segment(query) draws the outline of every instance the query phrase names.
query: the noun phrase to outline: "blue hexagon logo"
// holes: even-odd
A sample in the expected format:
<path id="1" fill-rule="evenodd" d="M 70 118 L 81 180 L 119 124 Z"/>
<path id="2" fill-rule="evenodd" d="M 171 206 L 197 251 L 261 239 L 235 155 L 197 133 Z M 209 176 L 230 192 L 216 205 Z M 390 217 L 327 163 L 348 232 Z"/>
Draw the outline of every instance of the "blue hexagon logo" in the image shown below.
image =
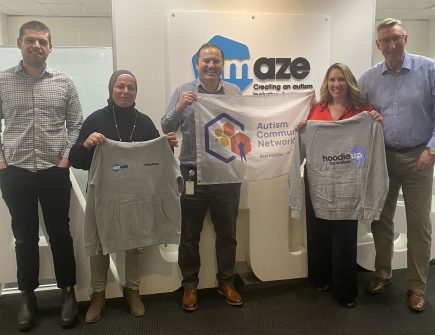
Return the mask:
<path id="1" fill-rule="evenodd" d="M 236 154 L 240 156 L 241 160 L 247 161 L 246 154 L 251 151 L 251 147 L 250 138 L 244 133 L 245 125 L 226 113 L 222 113 L 208 122 L 204 125 L 205 141 L 205 151 L 216 158 L 226 163 L 230 162 L 237 158 Z"/>

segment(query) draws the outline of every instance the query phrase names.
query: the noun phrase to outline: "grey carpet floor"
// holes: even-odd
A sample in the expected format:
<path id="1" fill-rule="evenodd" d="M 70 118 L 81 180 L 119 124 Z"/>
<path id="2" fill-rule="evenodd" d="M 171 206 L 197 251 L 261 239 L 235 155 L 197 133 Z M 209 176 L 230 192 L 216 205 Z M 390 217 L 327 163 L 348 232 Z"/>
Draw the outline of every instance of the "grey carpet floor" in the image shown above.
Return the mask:
<path id="1" fill-rule="evenodd" d="M 382 335 L 435 335 L 435 266 L 431 266 L 426 297 L 428 304 L 424 312 L 416 313 L 409 310 L 406 304 L 406 270 L 394 270 L 393 281 L 382 295 L 371 296 L 365 293 L 365 288 L 371 275 L 368 271 L 359 273 L 359 294 L 357 307 L 353 309 L 343 307 L 337 303 L 329 293 L 319 293 L 304 279 L 264 283 L 242 286 L 241 290 L 245 303 L 243 307 L 233 307 L 226 304 L 222 297 L 218 295 L 215 289 L 199 290 L 199 309 L 194 312 L 186 312 L 180 308 L 181 291 L 164 294 L 142 296 L 146 309 L 146 315 L 141 318 L 135 318 L 129 315 L 127 306 L 123 299 L 109 299 L 104 316 L 98 323 L 89 325 L 83 323 L 87 303 L 80 303 L 80 320 L 74 328 L 65 330 L 58 325 L 59 301 L 59 292 L 38 292 L 39 318 L 38 325 L 28 334 L 112 335 L 158 334 L 165 335 L 226 334 L 230 335 L 255 334 L 306 334 L 337 335 L 341 334 Z M 15 324 L 18 296 L 7 295 L 0 297 L 0 335 L 18 334 Z"/>

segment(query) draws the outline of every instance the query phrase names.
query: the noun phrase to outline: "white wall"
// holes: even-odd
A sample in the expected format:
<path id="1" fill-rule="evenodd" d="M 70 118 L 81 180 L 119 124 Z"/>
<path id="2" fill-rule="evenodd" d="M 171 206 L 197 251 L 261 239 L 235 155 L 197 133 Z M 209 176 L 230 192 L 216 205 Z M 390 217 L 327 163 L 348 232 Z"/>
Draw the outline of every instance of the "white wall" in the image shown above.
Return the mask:
<path id="1" fill-rule="evenodd" d="M 349 65 L 357 78 L 371 65 L 371 52 L 375 7 L 374 0 L 362 0 L 358 1 L 336 0 L 327 1 L 317 0 L 244 0 L 238 1 L 226 0 L 218 1 L 190 0 L 179 1 L 175 0 L 148 1 L 130 0 L 128 7 L 123 0 L 113 0 L 114 44 L 115 66 L 130 68 L 140 80 L 141 89 L 138 93 L 137 103 L 158 125 L 169 98 L 169 91 L 167 77 L 166 41 L 168 30 L 167 12 L 170 10 L 200 11 L 281 13 L 298 14 L 327 14 L 332 16 L 332 62 L 343 62 Z M 283 33 L 282 39 L 291 41 L 291 34 L 298 34 L 296 31 Z M 197 29 L 202 29 L 192 24 L 192 33 Z"/>
<path id="2" fill-rule="evenodd" d="M 429 25 L 428 46 L 428 57 L 434 58 L 435 59 L 435 19 L 433 19 L 429 21 Z"/>
<path id="3" fill-rule="evenodd" d="M 300 14 L 313 14 L 330 15 L 332 22 L 332 42 L 330 58 L 332 62 L 342 62 L 348 64 L 358 78 L 371 64 L 372 46 L 375 6 L 375 0 L 350 1 L 346 0 L 242 0 L 238 1 L 228 0 L 217 1 L 191 0 L 178 1 L 174 0 L 149 1 L 131 0 L 125 6 L 125 0 L 113 0 L 113 8 L 115 68 L 129 68 L 135 73 L 140 87 L 136 101 L 139 109 L 150 116 L 158 127 L 170 97 L 168 65 L 168 10 L 258 13 Z M 242 187 L 241 210 L 239 215 L 237 236 L 238 240 L 237 260 L 244 260 L 248 262 L 256 275 L 263 280 L 271 280 L 301 277 L 306 275 L 305 227 L 302 221 L 289 220 L 287 199 L 288 193 L 287 181 L 284 177 L 269 181 L 251 183 L 246 187 Z M 205 224 L 205 230 L 201 238 L 201 252 L 202 266 L 200 274 L 200 287 L 210 287 L 215 285 L 215 267 L 213 235 L 209 224 Z M 170 287 L 162 288 L 150 274 L 144 277 L 142 287 L 146 292 L 169 291 Z M 179 273 L 167 273 L 159 277 L 172 277 L 174 289 L 180 285 Z M 299 31 L 276 32 L 282 35 L 282 41 L 291 43 L 291 36 Z M 253 237 L 264 237 L 261 244 L 249 245 Z M 263 259 L 252 259 L 253 248 L 256 249 L 256 257 L 261 254 Z M 192 34 L 201 27 L 192 22 Z M 160 260 L 148 259 L 150 265 Z M 279 239 L 273 240 L 271 233 Z"/>
<path id="4" fill-rule="evenodd" d="M 112 47 L 112 23 L 110 18 L 92 17 L 41 17 L 19 16 L 6 16 L 8 29 L 7 38 L 3 44 L 16 45 L 16 41 L 19 33 L 20 26 L 24 23 L 31 20 L 38 20 L 44 23 L 50 28 L 52 35 L 52 43 L 54 47 L 63 46 L 69 46 Z"/>

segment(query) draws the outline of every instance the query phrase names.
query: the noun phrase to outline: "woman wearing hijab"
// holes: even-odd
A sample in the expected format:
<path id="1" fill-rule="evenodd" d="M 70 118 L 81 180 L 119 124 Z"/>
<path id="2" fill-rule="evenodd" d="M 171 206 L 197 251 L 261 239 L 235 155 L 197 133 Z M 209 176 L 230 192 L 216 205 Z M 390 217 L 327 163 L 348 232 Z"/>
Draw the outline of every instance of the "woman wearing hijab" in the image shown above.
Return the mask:
<path id="1" fill-rule="evenodd" d="M 89 171 L 92 161 L 95 147 L 104 143 L 107 138 L 115 141 L 130 142 L 148 141 L 159 137 L 159 133 L 152 121 L 148 116 L 138 111 L 135 107 L 135 102 L 137 91 L 137 82 L 135 76 L 128 70 L 118 70 L 113 73 L 109 82 L 109 97 L 107 106 L 92 113 L 84 122 L 76 143 L 71 149 L 69 159 L 73 167 Z M 91 280 L 92 295 L 89 307 L 84 321 L 91 324 L 101 319 L 105 304 L 105 294 L 109 264 L 109 254 L 104 255 L 100 254 L 90 256 Z M 140 275 L 138 253 L 138 249 L 126 250 L 125 261 L 125 289 L 124 294 L 133 316 L 144 316 L 144 306 L 139 296 Z M 171 146 L 177 146 L 177 139 L 173 132 L 166 135 Z"/>

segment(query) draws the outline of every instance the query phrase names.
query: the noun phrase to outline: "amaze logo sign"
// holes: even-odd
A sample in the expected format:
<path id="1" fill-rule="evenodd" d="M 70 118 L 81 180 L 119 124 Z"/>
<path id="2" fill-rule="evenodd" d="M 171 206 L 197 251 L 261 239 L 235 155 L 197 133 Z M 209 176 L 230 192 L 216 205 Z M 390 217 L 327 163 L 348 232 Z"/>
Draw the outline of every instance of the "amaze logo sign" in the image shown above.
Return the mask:
<path id="1" fill-rule="evenodd" d="M 323 162 L 327 162 L 331 165 L 336 165 L 351 164 L 362 165 L 365 161 L 367 156 L 366 151 L 363 147 L 355 146 L 351 151 L 346 153 L 342 153 L 338 155 L 330 155 L 328 156 L 322 155 L 322 160 Z"/>
<path id="2" fill-rule="evenodd" d="M 222 113 L 204 125 L 205 135 L 205 151 L 223 162 L 228 163 L 236 159 L 238 154 L 242 162 L 247 162 L 247 158 L 246 156 L 252 149 L 251 144 L 251 140 L 244 132 L 244 124 L 225 113 Z"/>
<path id="3" fill-rule="evenodd" d="M 293 89 L 310 89 L 314 86 L 301 83 L 292 85 L 288 82 L 292 79 L 302 80 L 307 78 L 311 70 L 311 66 L 308 60 L 303 57 L 290 58 L 282 57 L 277 58 L 265 57 L 261 57 L 254 61 L 252 68 L 254 75 L 260 82 L 253 85 L 254 95 L 259 93 L 255 91 L 260 91 L 264 94 L 280 93 L 276 91 L 287 91 Z M 225 60 L 237 60 L 241 62 L 246 61 L 241 66 L 241 77 L 237 77 L 237 65 L 233 63 L 229 65 L 229 77 L 225 77 L 224 72 L 221 76 L 222 80 L 229 82 L 239 87 L 242 92 L 253 83 L 253 79 L 249 77 L 249 68 L 246 62 L 250 62 L 250 52 L 248 47 L 244 44 L 220 35 L 216 35 L 208 41 L 217 45 L 223 50 Z M 195 77 L 197 79 L 199 75 L 196 67 L 196 62 L 197 58 L 195 53 L 192 57 L 192 65 Z M 264 83 L 268 80 L 274 83 Z M 263 92 L 268 91 L 268 93 Z"/>

